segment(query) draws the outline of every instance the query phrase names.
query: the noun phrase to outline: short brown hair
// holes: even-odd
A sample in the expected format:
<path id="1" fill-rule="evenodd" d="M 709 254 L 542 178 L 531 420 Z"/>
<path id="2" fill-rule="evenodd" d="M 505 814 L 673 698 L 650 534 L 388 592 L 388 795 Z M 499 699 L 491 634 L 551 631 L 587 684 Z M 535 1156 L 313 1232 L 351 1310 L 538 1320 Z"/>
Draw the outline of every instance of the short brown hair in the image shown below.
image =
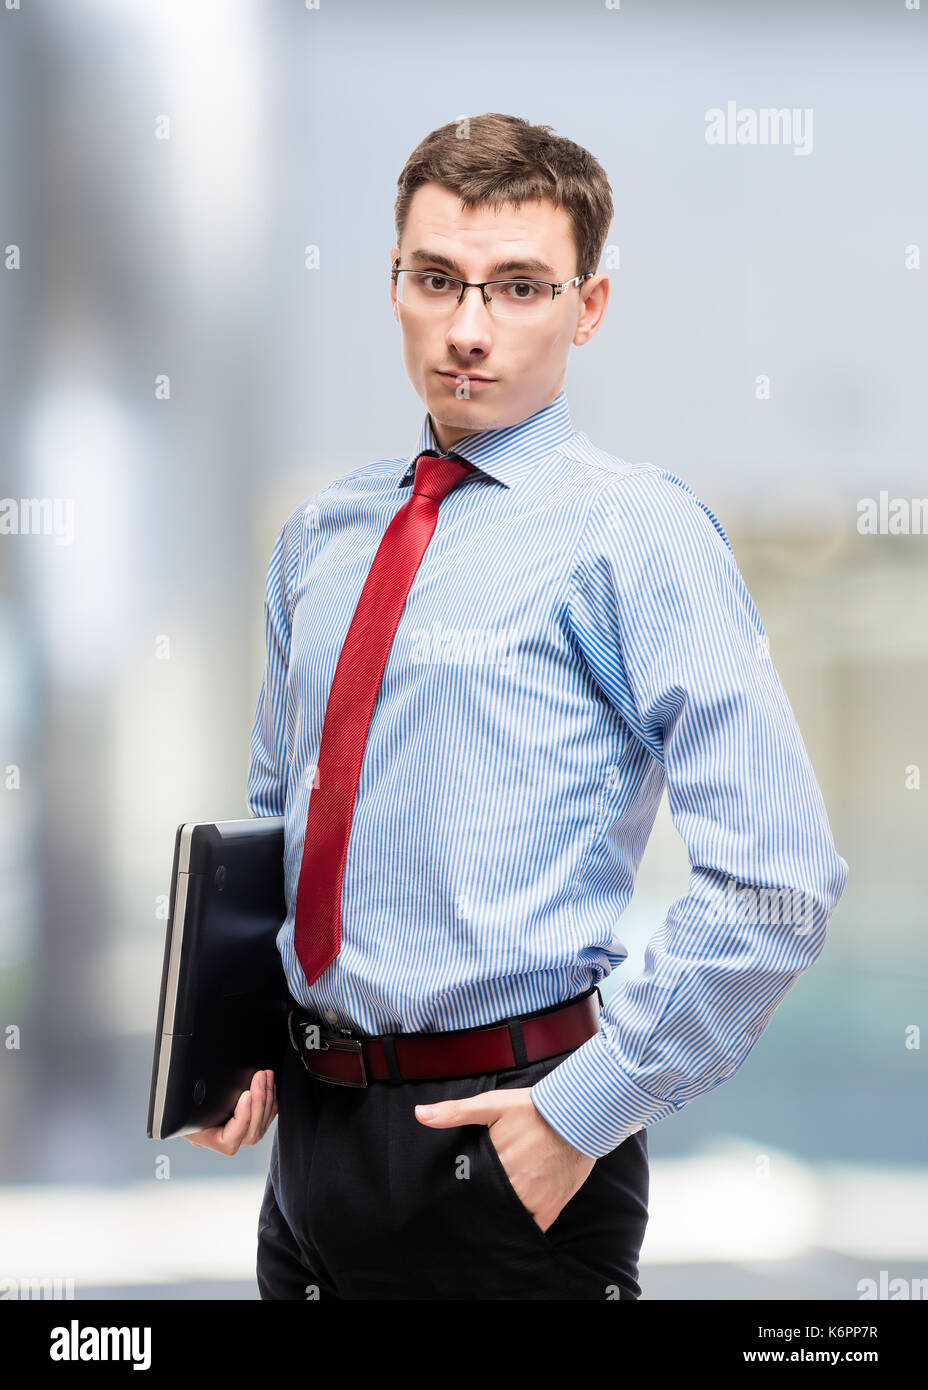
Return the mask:
<path id="1" fill-rule="evenodd" d="M 546 196 L 569 213 L 578 260 L 577 274 L 596 272 L 614 212 L 610 186 L 601 164 L 584 148 L 554 132 L 549 125 L 534 125 L 521 118 L 497 112 L 447 123 L 428 134 L 410 156 L 398 180 L 398 194 L 395 205 L 397 246 L 403 234 L 412 197 L 421 184 L 433 182 L 459 195 L 465 208 L 491 204 L 497 213 L 505 204 L 519 204 Z M 466 138 L 458 133 L 466 119 Z"/>

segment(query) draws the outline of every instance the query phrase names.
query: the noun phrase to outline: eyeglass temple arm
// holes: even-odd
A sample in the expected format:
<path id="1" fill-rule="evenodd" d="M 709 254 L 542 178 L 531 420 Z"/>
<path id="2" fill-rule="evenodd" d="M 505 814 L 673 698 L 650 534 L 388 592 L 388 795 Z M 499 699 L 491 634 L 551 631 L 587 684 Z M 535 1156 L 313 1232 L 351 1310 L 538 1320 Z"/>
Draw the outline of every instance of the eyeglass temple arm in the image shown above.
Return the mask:
<path id="1" fill-rule="evenodd" d="M 553 286 L 555 294 L 564 293 L 568 287 L 592 277 L 595 272 L 585 272 L 557 285 Z"/>

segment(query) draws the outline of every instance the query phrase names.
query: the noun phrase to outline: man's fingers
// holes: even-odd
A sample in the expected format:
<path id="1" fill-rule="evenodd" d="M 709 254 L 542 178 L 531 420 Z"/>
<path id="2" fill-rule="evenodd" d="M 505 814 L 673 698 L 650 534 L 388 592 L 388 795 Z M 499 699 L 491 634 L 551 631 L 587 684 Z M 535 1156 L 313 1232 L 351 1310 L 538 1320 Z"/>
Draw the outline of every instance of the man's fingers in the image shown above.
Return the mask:
<path id="1" fill-rule="evenodd" d="M 414 1109 L 415 1119 L 434 1128 L 476 1124 L 490 1124 L 496 1120 L 509 1102 L 510 1092 L 490 1091 L 457 1100 L 418 1105 Z"/>
<path id="2" fill-rule="evenodd" d="M 234 1155 L 242 1144 L 251 1145 L 259 1143 L 277 1112 L 277 1092 L 273 1080 L 273 1072 L 256 1073 L 250 1090 L 241 1092 L 233 1114 L 224 1126 L 217 1126 L 185 1136 L 194 1146 L 208 1148 L 228 1156 Z"/>
<path id="3" fill-rule="evenodd" d="M 219 1131 L 218 1138 L 217 1150 L 230 1156 L 235 1154 L 242 1141 L 247 1130 L 252 1106 L 251 1092 L 245 1091 L 240 1096 L 233 1115 Z"/>
<path id="4" fill-rule="evenodd" d="M 252 1083 L 250 1094 L 251 1101 L 249 1122 L 246 1135 L 242 1141 L 247 1145 L 253 1145 L 259 1142 L 263 1136 L 264 1128 L 264 1117 L 267 1092 L 266 1073 L 262 1071 L 255 1074 Z"/>
<path id="5" fill-rule="evenodd" d="M 263 1134 L 267 1126 L 269 1110 L 273 1101 L 273 1092 L 270 1080 L 270 1073 L 266 1071 L 262 1073 L 264 1080 L 264 1088 L 260 1113 L 259 1137 Z"/>
<path id="6" fill-rule="evenodd" d="M 266 1098 L 263 1128 L 266 1131 L 276 1111 L 276 1099 L 277 1093 L 272 1070 L 266 1073 L 268 1080 L 268 1085 Z"/>

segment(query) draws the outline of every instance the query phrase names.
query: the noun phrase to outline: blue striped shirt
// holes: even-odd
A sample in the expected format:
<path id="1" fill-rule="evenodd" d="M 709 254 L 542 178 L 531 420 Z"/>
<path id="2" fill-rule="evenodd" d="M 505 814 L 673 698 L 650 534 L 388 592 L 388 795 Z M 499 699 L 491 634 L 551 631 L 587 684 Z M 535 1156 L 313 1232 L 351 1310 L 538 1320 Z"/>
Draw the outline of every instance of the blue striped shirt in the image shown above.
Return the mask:
<path id="1" fill-rule="evenodd" d="M 692 864 L 689 884 L 647 945 L 644 972 L 619 986 L 601 1011 L 601 1030 L 531 1088 L 538 1113 L 579 1151 L 594 1159 L 723 1082 L 740 1066 L 789 988 L 822 950 L 827 919 L 845 885 L 848 867 L 835 849 L 822 797 L 759 619 L 721 524 L 681 478 L 657 465 L 628 463 L 602 451 L 573 426 L 563 389 L 545 408 L 514 426 L 467 436 L 453 448 L 476 467 L 440 504 L 436 529 L 412 584 L 390 649 L 366 743 L 344 871 L 341 952 L 310 989 L 293 950 L 293 919 L 306 822 L 328 695 L 340 650 L 376 549 L 393 515 L 407 501 L 417 454 L 438 447 L 427 414 L 411 455 L 366 464 L 322 488 L 293 512 L 278 534 L 267 572 L 265 615 L 267 658 L 252 734 L 247 800 L 252 815 L 285 815 L 286 918 L 277 938 L 292 996 L 334 1025 L 368 1034 L 467 1028 L 559 1003 L 601 981 L 628 956 L 616 934 L 663 792 Z"/>

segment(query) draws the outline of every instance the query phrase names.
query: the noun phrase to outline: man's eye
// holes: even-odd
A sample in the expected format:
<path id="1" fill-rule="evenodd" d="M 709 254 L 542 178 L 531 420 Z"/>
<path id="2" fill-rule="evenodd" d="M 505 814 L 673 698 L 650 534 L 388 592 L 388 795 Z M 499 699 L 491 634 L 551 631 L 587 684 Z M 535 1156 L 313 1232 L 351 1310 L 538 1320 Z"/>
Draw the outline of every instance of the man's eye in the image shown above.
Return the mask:
<path id="1" fill-rule="evenodd" d="M 533 282 L 509 282 L 504 288 L 505 292 L 518 299 L 528 299 L 535 296 L 539 293 L 538 287 Z"/>
<path id="2" fill-rule="evenodd" d="M 450 284 L 448 278 L 439 274 L 427 274 L 420 277 L 426 289 L 440 292 L 446 289 Z"/>

